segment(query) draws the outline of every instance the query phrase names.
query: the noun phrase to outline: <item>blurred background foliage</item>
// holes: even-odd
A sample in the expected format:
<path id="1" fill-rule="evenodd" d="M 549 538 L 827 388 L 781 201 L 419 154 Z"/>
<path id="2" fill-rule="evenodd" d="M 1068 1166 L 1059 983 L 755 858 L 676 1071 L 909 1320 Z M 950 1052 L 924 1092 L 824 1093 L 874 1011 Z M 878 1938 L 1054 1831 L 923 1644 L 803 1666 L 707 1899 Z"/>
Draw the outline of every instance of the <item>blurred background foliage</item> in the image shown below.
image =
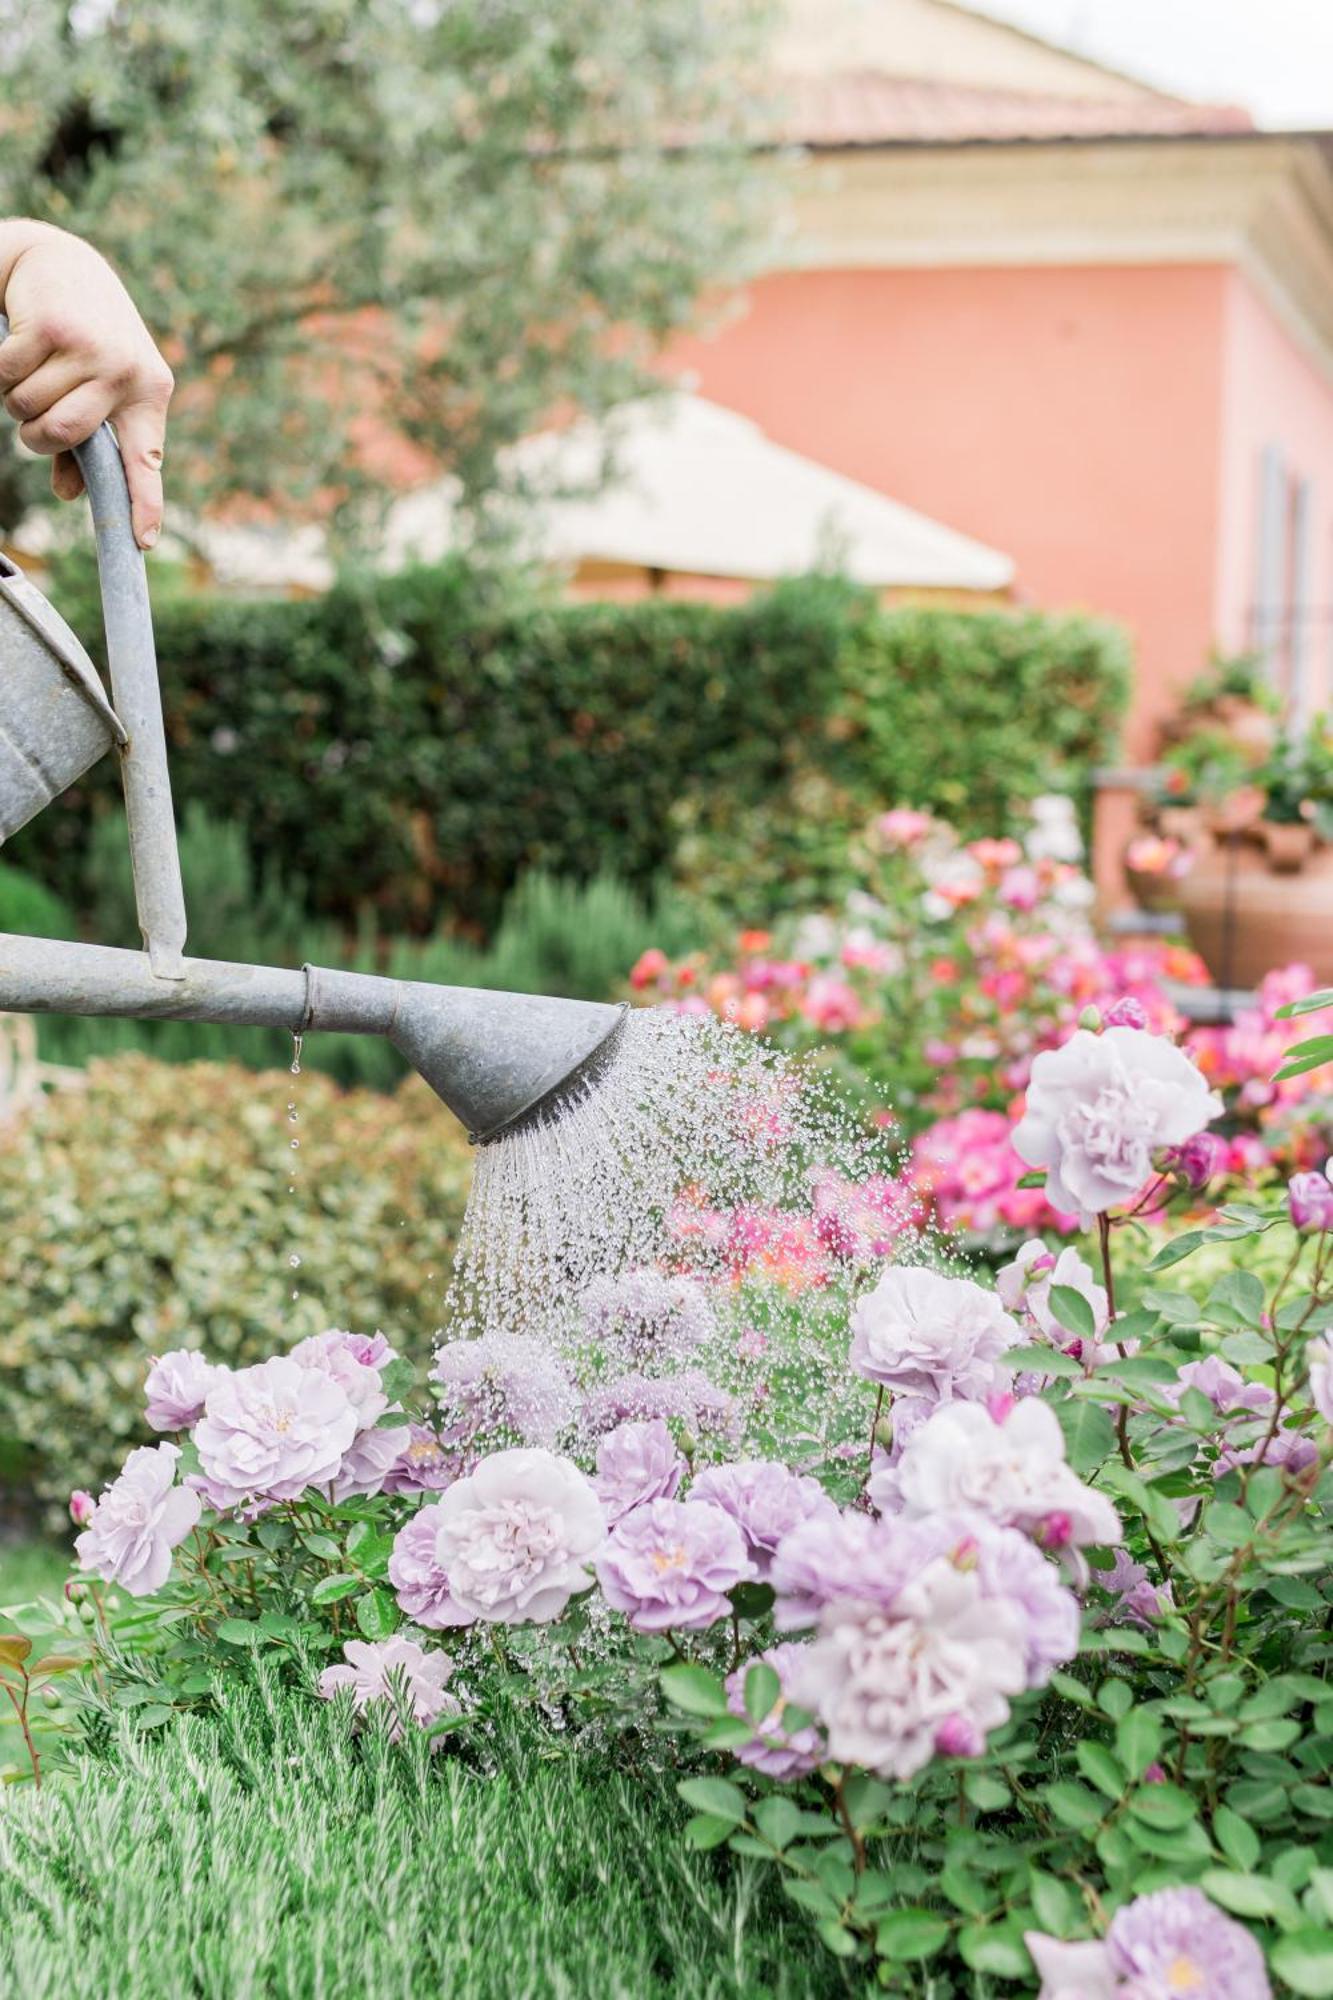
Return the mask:
<path id="1" fill-rule="evenodd" d="M 755 923 L 798 900 L 838 893 L 850 834 L 888 802 L 932 808 L 967 833 L 1007 831 L 1032 795 L 1058 788 L 1086 803 L 1092 768 L 1108 755 L 1128 683 L 1127 644 L 1117 628 L 1085 617 L 881 607 L 828 577 L 791 580 L 735 609 L 659 600 L 628 604 L 556 604 L 455 563 L 337 589 L 322 599 L 257 603 L 167 593 L 157 618 L 176 794 L 209 817 L 184 826 L 196 951 L 275 962 L 359 952 L 388 961 L 387 934 L 433 941 L 442 967 L 465 939 L 508 964 L 515 984 L 541 974 L 550 990 L 599 991 L 638 954 L 620 955 L 641 929 L 668 929 L 673 888 Z M 6 856 L 64 898 L 76 926 L 107 943 L 135 943 L 116 768 L 109 759 L 9 845 Z M 560 881 L 584 937 L 552 987 L 553 889 L 514 895 L 533 871 Z M 84 570 L 65 574 L 53 596 L 95 648 L 99 623 Z M 605 881 L 588 905 L 575 892 L 611 870 L 627 888 L 616 895 Z"/>
<path id="2" fill-rule="evenodd" d="M 670 333 L 697 320 L 704 291 L 740 275 L 766 242 L 764 171 L 741 147 L 735 71 L 755 54 L 768 12 L 761 0 L 655 0 L 651 7 L 606 7 L 601 0 L 544 0 L 540 9 L 504 0 L 236 0 L 206 11 L 193 0 L 0 0 L 7 104 L 18 111 L 0 122 L 0 213 L 37 216 L 86 235 L 114 260 L 180 377 L 171 433 L 174 520 L 239 495 L 333 509 L 344 542 L 372 534 L 384 454 L 391 441 L 456 474 L 471 502 L 494 500 L 503 483 L 496 456 L 563 404 L 596 413 L 660 385 L 646 364 Z M 43 473 L 16 461 L 0 469 L 0 527 L 10 527 L 45 487 Z"/>
<path id="3" fill-rule="evenodd" d="M 37 1498 L 55 1525 L 72 1483 L 97 1491 L 143 1433 L 141 1385 L 153 1355 L 187 1345 L 232 1364 L 257 1360 L 327 1325 L 377 1328 L 418 1361 L 429 1356 L 470 1177 L 470 1149 L 427 1086 L 412 1078 L 394 1092 L 340 1091 L 326 1078 L 279 1069 L 262 1075 L 215 1062 L 175 1067 L 130 1054 L 90 1066 L 80 1086 L 51 1092 L 34 1116 L 0 1133 L 0 1490 Z"/>

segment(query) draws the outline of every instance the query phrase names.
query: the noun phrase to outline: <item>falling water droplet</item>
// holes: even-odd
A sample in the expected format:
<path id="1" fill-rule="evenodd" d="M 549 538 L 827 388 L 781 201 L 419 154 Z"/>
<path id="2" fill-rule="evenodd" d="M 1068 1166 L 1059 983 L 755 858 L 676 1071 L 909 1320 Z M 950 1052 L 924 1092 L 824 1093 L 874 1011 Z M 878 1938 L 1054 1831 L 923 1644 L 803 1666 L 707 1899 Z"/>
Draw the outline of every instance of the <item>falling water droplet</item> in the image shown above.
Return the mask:
<path id="1" fill-rule="evenodd" d="M 300 1139 L 294 1138 L 289 1142 L 291 1150 L 297 1150 L 300 1146 Z"/>
<path id="2" fill-rule="evenodd" d="M 289 1257 L 288 1261 L 291 1268 L 296 1269 L 300 1267 L 302 1262 L 300 1255 L 296 1253 L 292 1253 Z"/>
<path id="3" fill-rule="evenodd" d="M 293 1058 L 290 1068 L 291 1074 L 298 1076 L 301 1072 L 301 1060 L 303 1045 L 303 1034 L 298 1032 L 293 1034 Z"/>

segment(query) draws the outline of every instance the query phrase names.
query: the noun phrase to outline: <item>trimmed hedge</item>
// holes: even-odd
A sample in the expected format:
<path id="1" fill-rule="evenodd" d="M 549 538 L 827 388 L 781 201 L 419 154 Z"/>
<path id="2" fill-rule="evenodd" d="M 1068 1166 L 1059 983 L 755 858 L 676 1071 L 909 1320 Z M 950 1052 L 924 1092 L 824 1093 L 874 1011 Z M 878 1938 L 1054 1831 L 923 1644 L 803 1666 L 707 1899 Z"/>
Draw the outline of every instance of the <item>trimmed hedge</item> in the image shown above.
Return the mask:
<path id="1" fill-rule="evenodd" d="M 653 600 L 631 605 L 504 603 L 455 563 L 299 601 L 168 600 L 158 613 L 159 644 L 177 795 L 242 826 L 259 862 L 303 886 L 312 911 L 347 921 L 371 908 L 387 927 L 490 929 L 513 882 L 533 867 L 574 880 L 607 869 L 641 889 L 674 865 L 683 834 L 697 846 L 701 827 L 723 860 L 766 807 L 782 823 L 806 816 L 811 777 L 839 830 L 891 800 L 937 807 L 976 830 L 1000 831 L 1017 800 L 1054 785 L 1080 793 L 1093 763 L 1105 756 L 1127 681 L 1125 643 L 1116 629 L 1083 618 L 877 609 L 863 595 L 827 578 L 790 583 L 740 609 Z M 106 760 L 94 779 L 16 840 L 12 856 L 86 910 L 87 816 L 116 780 Z"/>
<path id="2" fill-rule="evenodd" d="M 423 1082 L 410 1078 L 394 1095 L 340 1091 L 324 1077 L 282 1069 L 261 1075 L 224 1065 L 168 1066 L 135 1054 L 91 1064 L 81 1086 L 55 1090 L 33 1114 L 0 1133 L 0 1508 L 7 1496 L 31 1494 L 57 1523 L 72 1485 L 97 1491 L 135 1442 L 154 1441 L 142 1422 L 142 1387 L 151 1359 L 174 1346 L 195 1346 L 232 1365 L 255 1361 L 329 1325 L 382 1330 L 398 1348 L 422 1363 L 429 1358 L 471 1177 L 471 1155 L 461 1131 Z"/>

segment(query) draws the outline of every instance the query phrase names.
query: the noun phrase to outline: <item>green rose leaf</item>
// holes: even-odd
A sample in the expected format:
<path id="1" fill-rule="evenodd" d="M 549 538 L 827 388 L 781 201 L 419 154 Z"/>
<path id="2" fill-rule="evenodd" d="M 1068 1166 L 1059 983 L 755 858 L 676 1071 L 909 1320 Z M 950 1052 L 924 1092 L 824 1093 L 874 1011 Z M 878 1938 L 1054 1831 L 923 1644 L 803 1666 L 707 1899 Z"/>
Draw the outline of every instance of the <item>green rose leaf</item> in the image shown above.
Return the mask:
<path id="1" fill-rule="evenodd" d="M 692 1715 L 708 1717 L 724 1717 L 728 1712 L 725 1691 L 718 1677 L 702 1667 L 690 1665 L 676 1665 L 664 1669 L 658 1678 L 662 1692 L 674 1707 Z"/>
<path id="2" fill-rule="evenodd" d="M 1273 1970 L 1297 1995 L 1310 1996 L 1310 2000 L 1326 2000 L 1333 1991 L 1333 1931 L 1303 1927 L 1282 1938 L 1272 1947 L 1269 1960 Z"/>
<path id="3" fill-rule="evenodd" d="M 906 1962 L 917 1961 L 933 1956 L 947 1943 L 950 1927 L 946 1921 L 922 1909 L 902 1909 L 884 1917 L 877 1928 L 876 1949 L 879 1956 L 890 1961 Z"/>
<path id="4" fill-rule="evenodd" d="M 739 1787 L 728 1780 L 714 1777 L 699 1777 L 678 1783 L 677 1791 L 682 1800 L 696 1810 L 718 1819 L 725 1819 L 732 1826 L 742 1823 L 746 1816 L 746 1799 Z"/>
<path id="5" fill-rule="evenodd" d="M 377 1587 L 356 1600 L 355 1613 L 357 1624 L 364 1637 L 373 1641 L 386 1639 L 396 1630 L 402 1619 L 395 1597 L 388 1591 Z"/>

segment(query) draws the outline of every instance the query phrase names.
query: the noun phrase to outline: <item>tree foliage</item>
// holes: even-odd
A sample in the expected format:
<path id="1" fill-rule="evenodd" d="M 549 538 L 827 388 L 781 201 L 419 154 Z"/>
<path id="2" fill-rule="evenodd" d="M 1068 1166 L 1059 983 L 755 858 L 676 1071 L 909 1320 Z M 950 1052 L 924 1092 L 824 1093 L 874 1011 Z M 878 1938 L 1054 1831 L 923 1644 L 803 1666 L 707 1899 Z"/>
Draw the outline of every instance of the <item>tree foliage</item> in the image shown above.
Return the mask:
<path id="1" fill-rule="evenodd" d="M 470 498 L 494 491 L 496 453 L 561 405 L 601 411 L 642 389 L 651 352 L 693 317 L 702 288 L 737 271 L 756 230 L 755 183 L 736 143 L 737 69 L 758 27 L 760 0 L 640 0 L 631 8 L 578 0 L 227 0 L 0 0 L 6 59 L 0 114 L 0 211 L 35 215 L 89 236 L 115 260 L 178 372 L 172 463 L 174 496 L 192 508 L 240 493 L 288 503 L 318 496 L 351 512 L 384 468 L 367 444 L 367 413 L 458 474 Z"/>

